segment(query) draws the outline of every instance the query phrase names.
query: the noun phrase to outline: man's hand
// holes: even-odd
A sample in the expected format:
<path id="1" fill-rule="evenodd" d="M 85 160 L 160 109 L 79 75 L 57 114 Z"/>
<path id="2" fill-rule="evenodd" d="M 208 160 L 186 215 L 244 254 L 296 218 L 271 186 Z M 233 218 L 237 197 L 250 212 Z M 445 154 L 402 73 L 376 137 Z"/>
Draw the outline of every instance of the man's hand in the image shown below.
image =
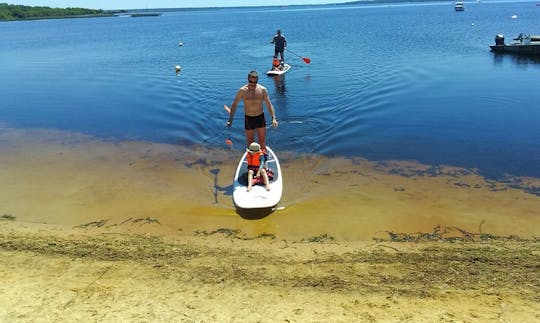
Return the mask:
<path id="1" fill-rule="evenodd" d="M 224 105 L 224 108 L 229 115 L 229 118 L 227 122 L 227 126 L 230 127 L 232 126 L 232 123 L 233 119 L 232 121 L 231 109 L 226 105 Z"/>

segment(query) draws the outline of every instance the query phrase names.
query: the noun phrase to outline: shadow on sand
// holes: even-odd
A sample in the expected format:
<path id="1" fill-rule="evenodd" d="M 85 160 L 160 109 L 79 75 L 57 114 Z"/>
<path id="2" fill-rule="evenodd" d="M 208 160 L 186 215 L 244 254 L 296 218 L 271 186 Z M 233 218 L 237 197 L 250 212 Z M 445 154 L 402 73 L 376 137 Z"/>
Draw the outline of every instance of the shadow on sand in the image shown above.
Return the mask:
<path id="1" fill-rule="evenodd" d="M 270 207 L 272 208 L 268 208 L 248 209 L 236 208 L 236 211 L 238 215 L 244 219 L 249 220 L 257 220 L 262 219 L 266 217 L 275 211 L 275 207 Z"/>

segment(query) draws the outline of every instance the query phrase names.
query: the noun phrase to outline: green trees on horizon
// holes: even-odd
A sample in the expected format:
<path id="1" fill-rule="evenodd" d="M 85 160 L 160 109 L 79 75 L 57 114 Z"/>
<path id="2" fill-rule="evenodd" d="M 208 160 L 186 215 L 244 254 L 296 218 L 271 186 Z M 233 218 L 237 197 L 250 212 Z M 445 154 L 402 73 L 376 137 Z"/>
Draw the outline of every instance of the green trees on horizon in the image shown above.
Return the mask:
<path id="1" fill-rule="evenodd" d="M 11 5 L 6 3 L 0 3 L 0 21 L 31 19 L 62 17 L 77 16 L 94 15 L 105 14 L 104 10 L 100 9 L 70 8 L 55 8 L 40 6 Z"/>

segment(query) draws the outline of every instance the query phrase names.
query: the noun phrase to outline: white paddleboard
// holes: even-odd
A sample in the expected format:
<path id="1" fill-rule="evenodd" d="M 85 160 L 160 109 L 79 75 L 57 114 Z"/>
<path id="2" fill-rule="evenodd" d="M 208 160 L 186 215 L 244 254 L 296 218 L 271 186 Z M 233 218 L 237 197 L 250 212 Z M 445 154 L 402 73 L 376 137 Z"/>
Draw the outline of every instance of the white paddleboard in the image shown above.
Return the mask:
<path id="1" fill-rule="evenodd" d="M 270 76 L 281 75 L 285 73 L 290 70 L 291 66 L 289 64 L 285 63 L 282 70 L 270 70 L 265 73 Z"/>
<path id="2" fill-rule="evenodd" d="M 270 187 L 270 191 L 267 191 L 263 184 L 253 185 L 251 190 L 247 192 L 247 163 L 246 156 L 247 152 L 244 153 L 237 167 L 234 179 L 233 190 L 233 201 L 236 206 L 243 209 L 266 208 L 274 207 L 281 199 L 283 188 L 282 175 L 278 158 L 270 148 L 271 147 L 266 146 L 266 150 L 268 154 L 268 159 L 265 166 L 273 171 L 273 178 L 269 183 Z"/>

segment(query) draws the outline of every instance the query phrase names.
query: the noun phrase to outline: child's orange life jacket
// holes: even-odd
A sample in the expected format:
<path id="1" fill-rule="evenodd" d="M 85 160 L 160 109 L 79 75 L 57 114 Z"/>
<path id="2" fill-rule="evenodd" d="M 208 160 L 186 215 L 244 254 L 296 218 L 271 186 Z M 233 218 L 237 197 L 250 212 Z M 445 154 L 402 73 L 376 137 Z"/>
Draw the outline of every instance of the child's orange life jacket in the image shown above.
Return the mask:
<path id="1" fill-rule="evenodd" d="M 247 156 L 247 162 L 249 166 L 257 166 L 257 167 L 261 165 L 260 160 L 260 158 L 263 154 L 262 150 L 258 152 L 252 153 L 248 153 Z"/>

